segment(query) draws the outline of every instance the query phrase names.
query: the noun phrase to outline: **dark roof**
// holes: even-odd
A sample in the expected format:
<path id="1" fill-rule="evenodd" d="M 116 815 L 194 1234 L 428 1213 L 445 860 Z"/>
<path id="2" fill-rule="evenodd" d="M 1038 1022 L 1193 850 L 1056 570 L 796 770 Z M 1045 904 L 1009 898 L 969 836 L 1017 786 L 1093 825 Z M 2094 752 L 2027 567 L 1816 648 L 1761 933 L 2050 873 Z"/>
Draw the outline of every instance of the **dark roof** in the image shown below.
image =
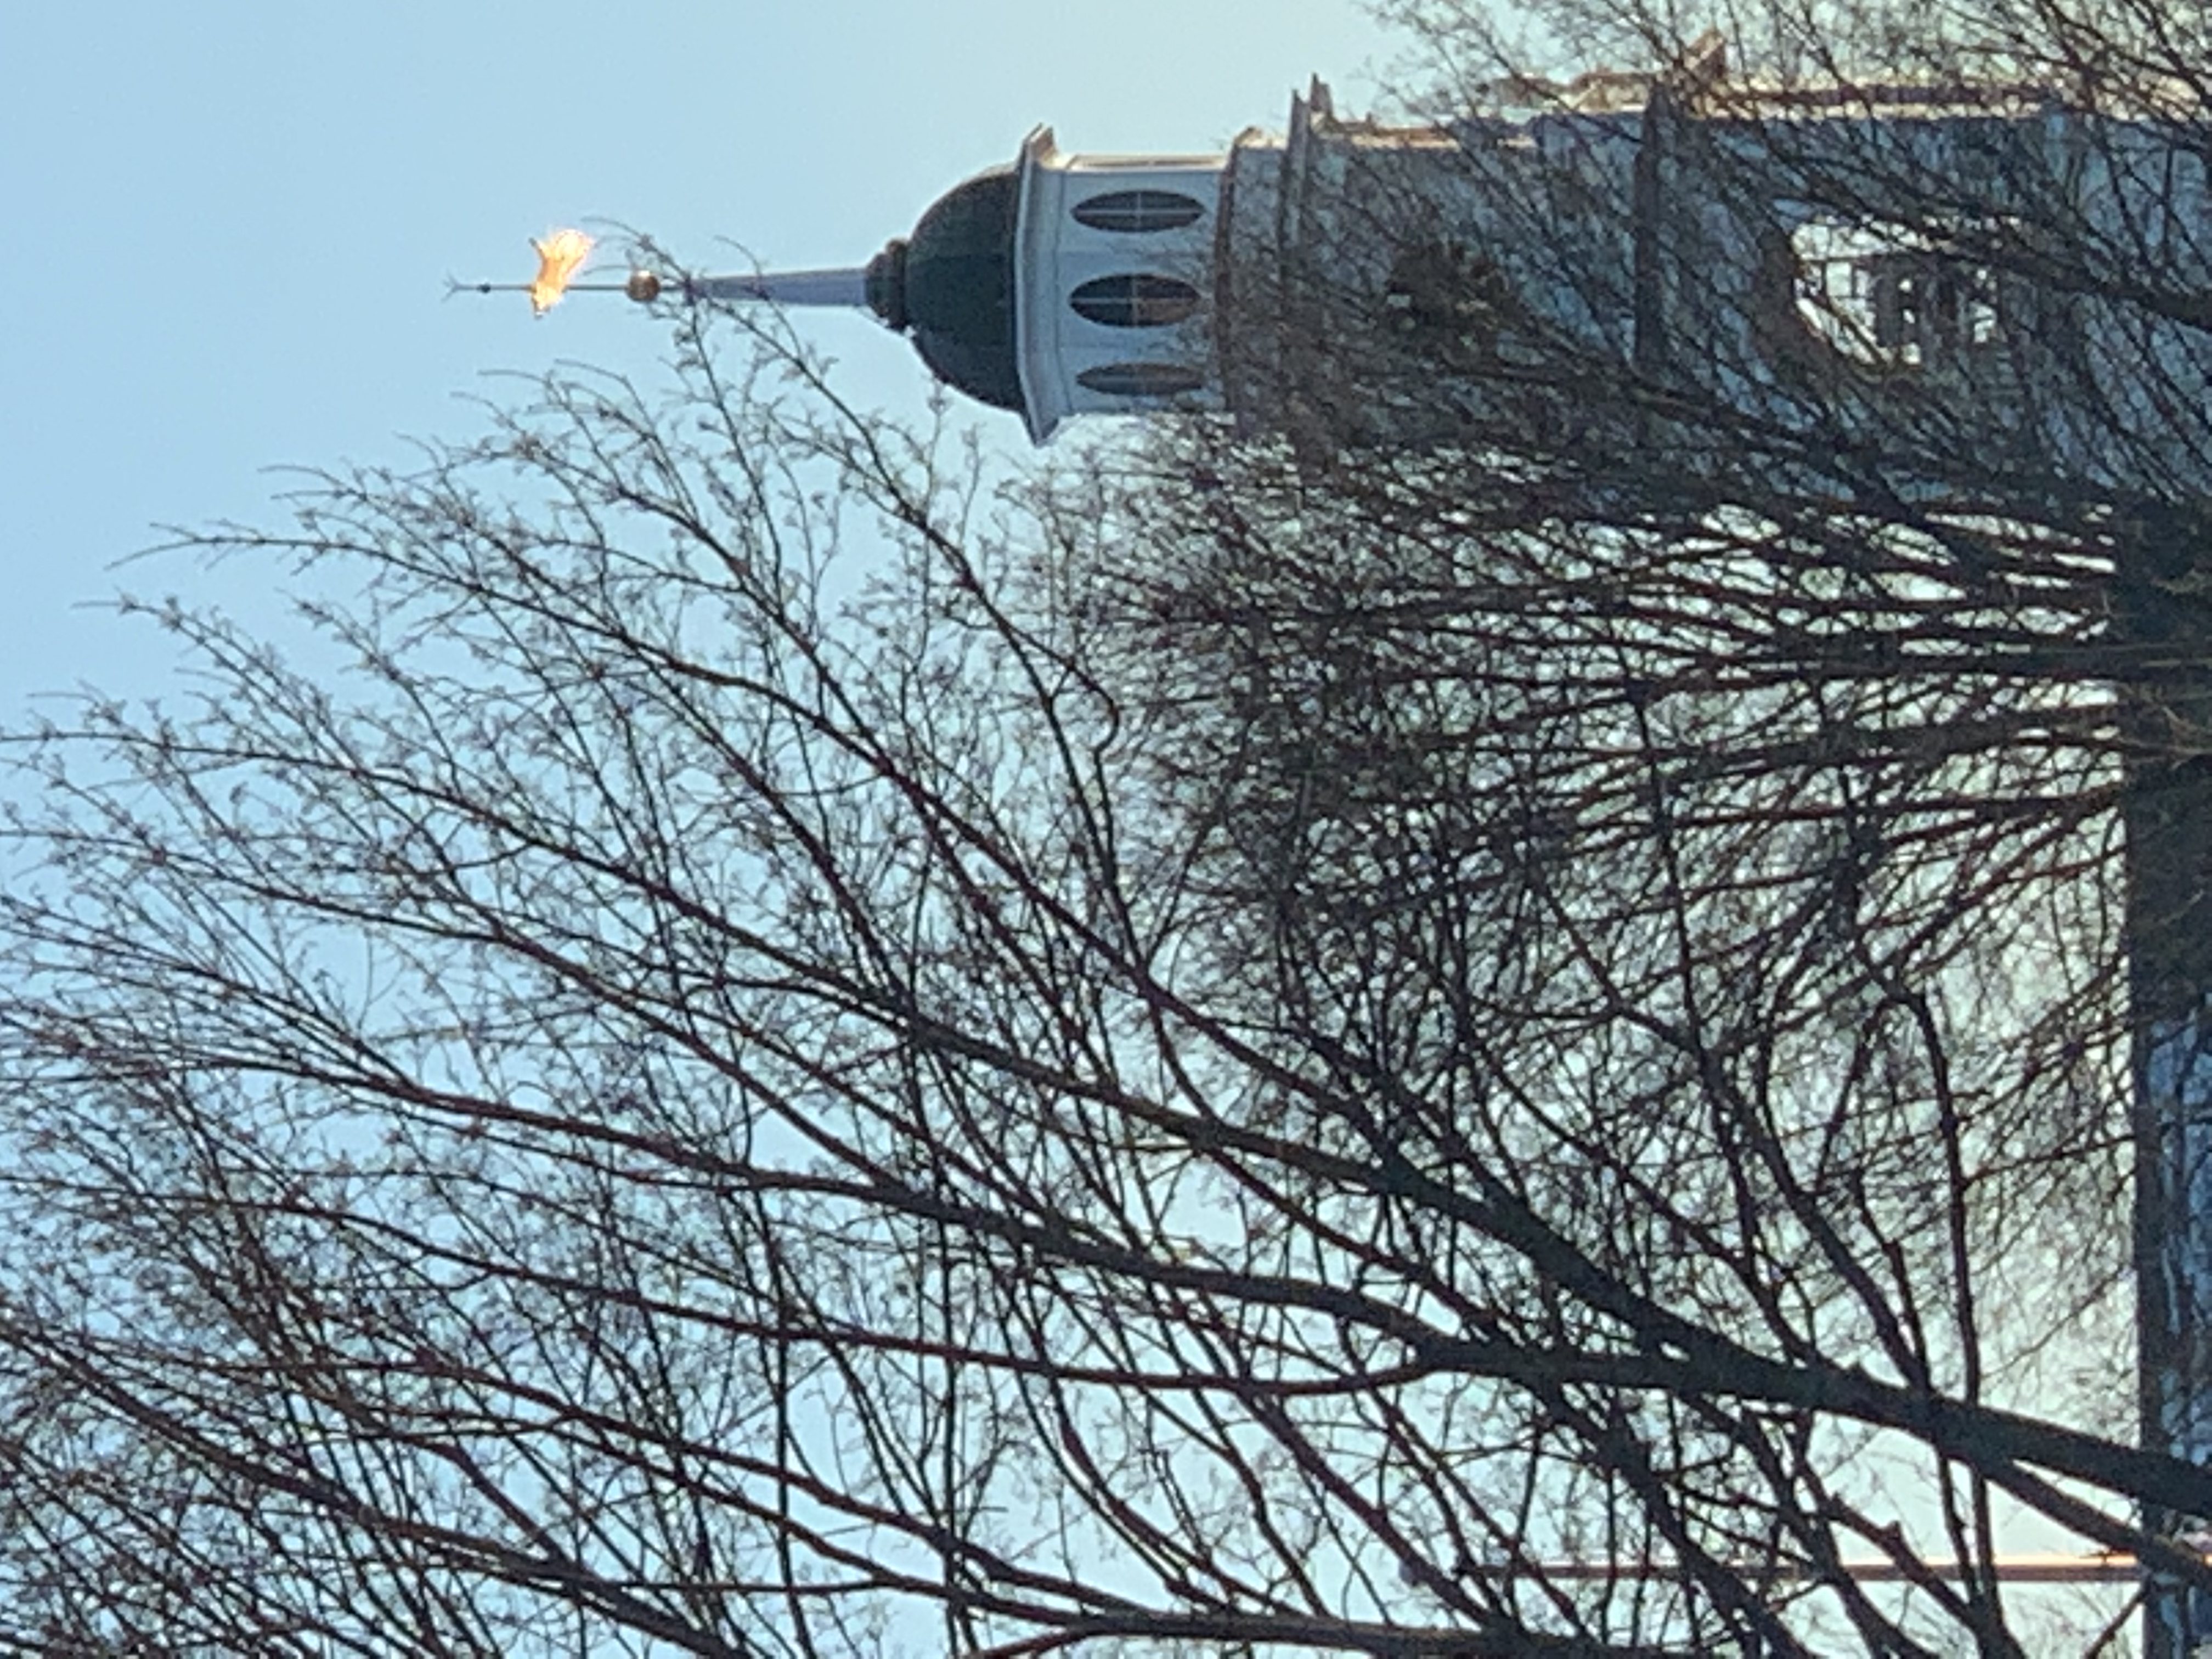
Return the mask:
<path id="1" fill-rule="evenodd" d="M 870 264 L 867 295 L 873 308 L 893 327 L 911 334 L 921 358 L 942 381 L 987 404 L 1019 411 L 1024 404 L 1016 363 L 1014 243 L 1019 179 L 1014 167 L 994 168 L 957 186 L 926 211 L 910 238 L 894 240 Z"/>

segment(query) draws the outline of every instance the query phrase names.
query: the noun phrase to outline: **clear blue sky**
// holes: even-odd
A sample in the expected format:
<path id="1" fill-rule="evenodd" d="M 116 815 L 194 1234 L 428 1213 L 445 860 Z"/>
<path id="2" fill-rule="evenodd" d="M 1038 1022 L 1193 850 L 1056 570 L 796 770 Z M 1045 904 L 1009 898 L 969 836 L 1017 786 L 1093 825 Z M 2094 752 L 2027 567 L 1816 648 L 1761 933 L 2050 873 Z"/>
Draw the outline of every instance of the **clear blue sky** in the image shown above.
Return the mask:
<path id="1" fill-rule="evenodd" d="M 404 434 L 459 434 L 470 419 L 453 394 L 483 389 L 483 373 L 577 357 L 618 367 L 650 362 L 656 338 L 623 301 L 573 302 L 537 324 L 519 296 L 441 301 L 442 276 L 525 278 L 534 266 L 526 238 L 592 216 L 647 230 L 691 264 L 712 263 L 724 238 L 772 264 L 861 262 L 952 182 L 1002 160 L 1042 120 L 1073 150 L 1208 149 L 1248 124 L 1280 125 L 1291 93 L 1319 71 L 1353 108 L 1364 103 L 1396 49 L 1348 0 L 539 0 L 530 6 L 481 0 L 113 0 L 100 6 L 9 6 L 0 116 L 0 192 L 13 250 L 0 269 L 9 324 L 0 339 L 0 466 L 8 583 L 0 613 L 0 722 L 15 723 L 32 692 L 88 681 L 135 695 L 160 689 L 161 653 L 84 608 L 114 590 L 214 592 L 250 607 L 250 574 L 203 574 L 179 561 L 108 568 L 151 539 L 153 523 L 262 514 L 276 465 L 396 459 Z M 866 401 L 915 408 L 925 382 L 909 349 L 869 323 L 839 318 L 819 329 Z"/>

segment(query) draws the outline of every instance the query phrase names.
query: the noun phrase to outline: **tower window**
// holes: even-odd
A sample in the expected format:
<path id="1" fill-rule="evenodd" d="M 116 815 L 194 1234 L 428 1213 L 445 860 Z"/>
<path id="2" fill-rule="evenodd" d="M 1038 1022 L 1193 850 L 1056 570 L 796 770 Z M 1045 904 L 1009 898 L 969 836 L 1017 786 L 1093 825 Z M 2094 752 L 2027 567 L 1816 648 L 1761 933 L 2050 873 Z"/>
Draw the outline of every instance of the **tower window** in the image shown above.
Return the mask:
<path id="1" fill-rule="evenodd" d="M 1205 381 L 1200 371 L 1184 365 L 1155 362 L 1130 362 L 1099 366 L 1085 371 L 1077 377 L 1080 385 L 1092 391 L 1115 395 L 1135 397 L 1168 396 L 1198 390 Z"/>
<path id="2" fill-rule="evenodd" d="M 1116 233 L 1144 233 L 1178 228 L 1195 222 L 1205 211 L 1199 201 L 1176 192 L 1154 190 L 1126 190 L 1091 196 L 1077 204 L 1073 212 L 1079 222 L 1093 228 Z"/>
<path id="3" fill-rule="evenodd" d="M 1090 321 L 1116 327 L 1156 326 L 1180 322 L 1194 313 L 1200 302 L 1198 290 L 1187 282 L 1146 273 L 1132 273 L 1097 278 L 1080 285 L 1071 296 L 1073 309 Z"/>

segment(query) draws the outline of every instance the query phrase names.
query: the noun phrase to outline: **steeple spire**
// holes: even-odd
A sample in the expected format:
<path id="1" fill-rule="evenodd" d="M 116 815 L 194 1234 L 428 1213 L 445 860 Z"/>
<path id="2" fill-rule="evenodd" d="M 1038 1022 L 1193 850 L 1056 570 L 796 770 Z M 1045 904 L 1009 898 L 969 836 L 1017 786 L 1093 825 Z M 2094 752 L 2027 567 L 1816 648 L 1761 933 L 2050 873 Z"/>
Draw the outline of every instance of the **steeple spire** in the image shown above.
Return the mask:
<path id="1" fill-rule="evenodd" d="M 756 301 L 793 306 L 878 309 L 869 287 L 870 270 L 860 267 L 706 276 L 666 276 L 646 267 L 632 270 L 623 283 L 575 281 L 572 277 L 592 243 L 579 232 L 562 231 L 538 246 L 544 268 L 534 283 L 449 283 L 450 290 L 483 293 L 513 291 L 530 294 L 534 309 L 541 315 L 565 293 L 584 291 L 622 292 L 642 303 L 669 295 L 720 301 Z"/>
<path id="2" fill-rule="evenodd" d="M 681 290 L 698 298 L 722 301 L 755 300 L 796 306 L 866 307 L 868 304 L 866 270 L 859 267 L 749 275 L 731 275 L 690 278 L 679 285 Z"/>

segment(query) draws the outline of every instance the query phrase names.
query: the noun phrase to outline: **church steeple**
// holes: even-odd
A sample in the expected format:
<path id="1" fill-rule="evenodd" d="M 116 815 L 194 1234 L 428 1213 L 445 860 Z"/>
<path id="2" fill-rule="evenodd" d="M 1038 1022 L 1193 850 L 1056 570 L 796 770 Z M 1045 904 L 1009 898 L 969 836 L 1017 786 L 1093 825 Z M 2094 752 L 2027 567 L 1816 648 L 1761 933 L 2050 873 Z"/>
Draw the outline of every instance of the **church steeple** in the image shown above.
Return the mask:
<path id="1" fill-rule="evenodd" d="M 1723 408 L 1787 420 L 1808 384 L 1876 429 L 1912 407 L 1921 383 L 1986 382 L 1991 422 L 2034 422 L 2072 446 L 2067 400 L 2021 391 L 2045 366 L 2049 301 L 2025 292 L 2030 255 L 2008 255 L 2004 213 L 1960 226 L 1886 212 L 1871 185 L 1824 205 L 1809 180 L 1881 167 L 1902 176 L 1948 177 L 1987 152 L 2027 179 L 2048 172 L 2054 201 L 2081 187 L 2061 165 L 2085 119 L 2016 93 L 1897 85 L 1838 101 L 1819 88 L 1717 91 L 1724 75 L 1717 45 L 1662 74 L 1591 73 L 1569 83 L 1501 82 L 1496 110 L 1443 125 L 1401 125 L 1336 116 L 1324 84 L 1294 100 L 1282 135 L 1248 130 L 1217 155 L 1068 155 L 1039 127 L 1012 161 L 956 185 L 862 269 L 685 278 L 634 272 L 630 293 L 866 307 L 911 342 L 937 379 L 978 402 L 1018 413 L 1038 443 L 1079 413 L 1213 409 L 1319 451 L 1365 443 L 1557 447 L 1604 413 L 1641 432 L 1657 409 Z M 2195 222 L 2114 186 L 2095 219 Z M 2200 167 L 2177 175 L 2191 210 L 2211 194 Z M 2122 407 L 2138 396 L 2121 375 L 2110 393 Z M 2156 350 L 2194 358 L 2194 337 Z"/>

